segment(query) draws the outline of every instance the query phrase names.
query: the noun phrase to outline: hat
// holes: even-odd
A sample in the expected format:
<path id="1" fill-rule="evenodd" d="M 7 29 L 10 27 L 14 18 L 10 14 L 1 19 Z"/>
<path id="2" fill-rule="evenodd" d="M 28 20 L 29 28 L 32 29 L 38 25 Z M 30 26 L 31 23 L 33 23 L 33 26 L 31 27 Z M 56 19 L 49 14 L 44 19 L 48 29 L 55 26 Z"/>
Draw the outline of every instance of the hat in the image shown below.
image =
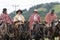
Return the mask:
<path id="1" fill-rule="evenodd" d="M 38 10 L 36 9 L 34 9 L 34 12 L 38 12 Z"/>
<path id="2" fill-rule="evenodd" d="M 54 9 L 50 10 L 53 12 L 54 12 Z"/>
<path id="3" fill-rule="evenodd" d="M 23 12 L 19 9 L 20 10 L 16 11 L 16 13 L 21 12 L 21 13 Z"/>

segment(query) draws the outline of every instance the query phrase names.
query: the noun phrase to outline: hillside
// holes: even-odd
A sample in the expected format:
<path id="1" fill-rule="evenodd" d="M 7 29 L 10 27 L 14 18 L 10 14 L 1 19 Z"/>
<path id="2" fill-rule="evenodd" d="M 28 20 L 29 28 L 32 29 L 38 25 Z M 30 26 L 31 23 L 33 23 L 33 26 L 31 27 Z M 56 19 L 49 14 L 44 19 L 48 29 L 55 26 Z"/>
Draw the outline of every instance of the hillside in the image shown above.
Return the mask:
<path id="1" fill-rule="evenodd" d="M 25 9 L 23 10 L 23 14 L 27 21 L 29 17 L 32 13 L 34 9 L 37 9 L 39 14 L 42 18 L 44 20 L 45 15 L 52 9 L 54 9 L 56 14 L 58 15 L 58 19 L 60 19 L 60 8 L 59 10 L 60 6 L 60 3 L 55 2 L 53 3 L 40 4 L 30 8 L 28 11 Z M 17 14 L 13 12 L 12 13 L 11 11 L 10 15 L 12 18 Z"/>

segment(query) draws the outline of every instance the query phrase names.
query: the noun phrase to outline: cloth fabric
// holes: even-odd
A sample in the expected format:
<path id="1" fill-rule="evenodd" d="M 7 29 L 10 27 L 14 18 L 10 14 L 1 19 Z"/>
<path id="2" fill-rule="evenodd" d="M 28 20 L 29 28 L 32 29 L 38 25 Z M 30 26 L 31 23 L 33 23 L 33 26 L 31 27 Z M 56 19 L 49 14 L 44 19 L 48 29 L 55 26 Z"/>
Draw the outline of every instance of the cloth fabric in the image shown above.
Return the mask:
<path id="1" fill-rule="evenodd" d="M 14 23 L 13 22 L 9 15 L 7 14 L 2 13 L 0 16 L 0 21 L 2 21 L 6 22 L 10 24 Z"/>
<path id="2" fill-rule="evenodd" d="M 55 14 L 47 13 L 47 16 L 46 14 L 45 21 L 48 23 L 45 25 L 49 25 L 53 20 L 57 20 L 57 15 L 54 13 Z"/>
<path id="3" fill-rule="evenodd" d="M 23 15 L 22 14 L 18 15 L 18 13 L 14 18 L 14 22 L 18 21 L 18 20 L 23 22 L 24 24 L 25 19 Z"/>
<path id="4" fill-rule="evenodd" d="M 34 14 L 34 13 L 29 17 L 29 21 L 28 19 L 29 23 L 30 30 L 31 29 L 33 29 L 33 25 L 35 22 L 36 20 L 38 23 L 41 22 L 41 18 L 38 14 Z"/>

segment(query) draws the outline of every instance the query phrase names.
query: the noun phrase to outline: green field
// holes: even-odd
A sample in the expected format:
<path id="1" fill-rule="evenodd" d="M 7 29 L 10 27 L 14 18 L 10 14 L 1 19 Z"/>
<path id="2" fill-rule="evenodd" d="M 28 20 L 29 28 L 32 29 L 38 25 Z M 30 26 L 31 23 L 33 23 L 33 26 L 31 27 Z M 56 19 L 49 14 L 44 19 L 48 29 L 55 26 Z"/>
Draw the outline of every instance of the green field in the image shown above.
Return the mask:
<path id="1" fill-rule="evenodd" d="M 59 38 L 57 37 L 55 37 L 55 40 L 59 40 Z M 46 40 L 50 40 L 47 38 L 43 39 Z M 34 40 L 34 39 L 33 38 L 33 40 Z"/>
<path id="2" fill-rule="evenodd" d="M 59 7 L 60 9 L 60 5 L 54 5 L 53 8 L 57 14 L 58 12 L 59 14 L 60 10 Z"/>

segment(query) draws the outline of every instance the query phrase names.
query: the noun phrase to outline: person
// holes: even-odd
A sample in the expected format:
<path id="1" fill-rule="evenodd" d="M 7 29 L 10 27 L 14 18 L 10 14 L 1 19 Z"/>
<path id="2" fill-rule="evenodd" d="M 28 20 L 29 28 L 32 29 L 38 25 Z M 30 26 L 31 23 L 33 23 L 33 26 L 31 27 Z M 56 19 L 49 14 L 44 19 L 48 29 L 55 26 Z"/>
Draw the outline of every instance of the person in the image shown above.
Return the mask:
<path id="1" fill-rule="evenodd" d="M 29 20 L 29 26 L 30 30 L 33 30 L 33 25 L 36 23 L 34 22 L 40 23 L 41 22 L 41 18 L 39 14 L 38 16 L 38 10 L 36 9 L 32 12 L 34 13 L 30 16 L 28 22 Z"/>
<path id="2" fill-rule="evenodd" d="M 51 25 L 50 24 L 54 19 L 54 21 L 57 20 L 57 16 L 55 12 L 54 14 L 54 10 L 52 8 L 51 12 L 47 13 L 47 14 L 45 18 L 46 25 L 47 27 Z"/>
<path id="3" fill-rule="evenodd" d="M 24 24 L 25 20 L 24 16 L 22 15 L 22 11 L 20 9 L 16 12 L 17 14 L 14 18 L 14 20 L 13 20 L 16 25 L 20 24 Z"/>
<path id="4" fill-rule="evenodd" d="M 7 8 L 3 8 L 3 11 L 1 15 L 0 16 L 0 21 L 3 21 L 4 23 L 11 24 L 13 23 L 12 19 L 10 17 L 7 12 Z"/>

